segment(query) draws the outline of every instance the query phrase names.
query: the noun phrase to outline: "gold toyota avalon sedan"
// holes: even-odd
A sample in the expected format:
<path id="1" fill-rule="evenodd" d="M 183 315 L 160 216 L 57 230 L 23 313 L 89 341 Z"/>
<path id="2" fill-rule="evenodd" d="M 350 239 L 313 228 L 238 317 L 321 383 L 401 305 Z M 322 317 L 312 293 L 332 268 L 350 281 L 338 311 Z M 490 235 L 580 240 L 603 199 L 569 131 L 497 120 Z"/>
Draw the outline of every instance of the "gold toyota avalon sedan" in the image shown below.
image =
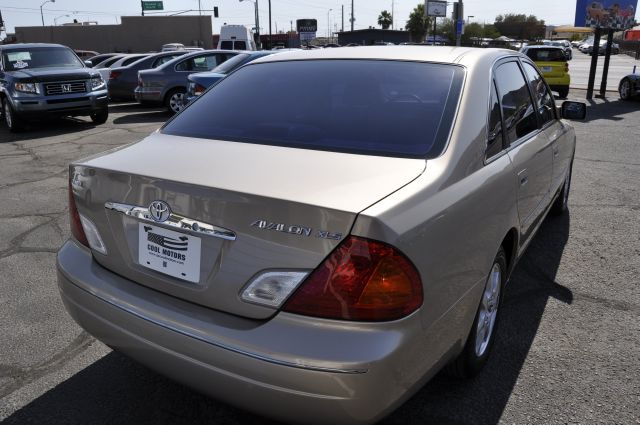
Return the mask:
<path id="1" fill-rule="evenodd" d="M 324 424 L 373 423 L 393 411 L 444 366 L 465 378 L 477 374 L 488 360 L 500 320 L 501 300 L 509 275 L 548 212 L 563 214 L 567 209 L 575 142 L 574 130 L 563 118 L 584 119 L 585 104 L 565 101 L 559 109 L 534 63 L 522 54 L 508 50 L 412 46 L 385 46 L 288 52 L 259 59 L 228 75 L 149 137 L 137 143 L 71 164 L 68 194 L 73 237 L 60 248 L 57 260 L 59 289 L 67 310 L 84 329 L 111 347 L 168 376 L 220 400 L 280 421 Z"/>

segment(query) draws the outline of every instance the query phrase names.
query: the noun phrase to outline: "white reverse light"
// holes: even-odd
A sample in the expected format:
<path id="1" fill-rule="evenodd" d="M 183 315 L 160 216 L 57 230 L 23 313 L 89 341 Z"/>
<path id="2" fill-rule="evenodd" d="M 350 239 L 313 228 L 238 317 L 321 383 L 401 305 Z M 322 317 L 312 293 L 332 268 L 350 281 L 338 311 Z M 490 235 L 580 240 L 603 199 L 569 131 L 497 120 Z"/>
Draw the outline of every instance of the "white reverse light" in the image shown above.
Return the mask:
<path id="1" fill-rule="evenodd" d="M 245 301 L 276 308 L 280 307 L 287 298 L 307 276 L 309 272 L 279 271 L 268 271 L 257 276 L 246 288 L 243 292 L 241 298 Z"/>
<path id="2" fill-rule="evenodd" d="M 97 228 L 93 222 L 79 213 L 81 223 L 86 236 L 88 242 L 91 248 L 96 251 L 102 254 L 107 255 L 107 250 L 101 238 Z"/>

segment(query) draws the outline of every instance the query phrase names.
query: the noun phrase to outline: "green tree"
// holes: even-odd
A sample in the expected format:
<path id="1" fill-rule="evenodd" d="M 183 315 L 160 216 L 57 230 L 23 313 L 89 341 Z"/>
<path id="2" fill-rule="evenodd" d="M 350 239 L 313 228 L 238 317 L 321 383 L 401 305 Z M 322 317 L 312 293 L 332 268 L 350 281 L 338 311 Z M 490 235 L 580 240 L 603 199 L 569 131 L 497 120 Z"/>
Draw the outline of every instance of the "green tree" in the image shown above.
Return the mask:
<path id="1" fill-rule="evenodd" d="M 454 21 L 448 18 L 441 18 L 437 20 L 437 35 L 438 35 L 446 39 L 450 42 L 455 42 L 455 25 Z M 432 25 L 431 28 L 432 31 Z"/>
<path id="2" fill-rule="evenodd" d="M 484 25 L 477 23 L 471 23 L 465 26 L 465 32 L 462 37 L 462 43 L 472 43 L 473 39 L 488 38 L 495 39 L 501 35 L 494 25 Z"/>
<path id="3" fill-rule="evenodd" d="M 416 6 L 409 16 L 409 19 L 405 25 L 405 29 L 409 31 L 411 34 L 412 41 L 417 42 L 423 42 L 424 38 L 428 31 L 431 26 L 432 22 L 430 18 L 425 15 L 425 9 L 424 2 Z"/>
<path id="4" fill-rule="evenodd" d="M 383 10 L 380 14 L 378 18 L 378 23 L 381 27 L 383 30 L 389 29 L 393 21 L 392 16 L 387 10 Z"/>
<path id="5" fill-rule="evenodd" d="M 535 15 L 515 14 L 506 14 L 504 15 L 498 15 L 495 20 L 494 24 L 498 31 L 502 34 L 512 38 L 532 40 L 543 38 L 545 34 L 545 20 L 539 20 Z"/>

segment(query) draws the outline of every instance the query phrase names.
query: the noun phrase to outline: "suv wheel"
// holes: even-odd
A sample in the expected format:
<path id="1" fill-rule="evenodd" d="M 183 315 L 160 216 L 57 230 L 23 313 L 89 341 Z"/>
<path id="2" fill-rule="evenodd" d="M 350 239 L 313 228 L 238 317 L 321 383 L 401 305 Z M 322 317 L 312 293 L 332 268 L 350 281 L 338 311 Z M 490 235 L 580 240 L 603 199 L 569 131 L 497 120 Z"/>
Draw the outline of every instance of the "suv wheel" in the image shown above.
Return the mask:
<path id="1" fill-rule="evenodd" d="M 19 116 L 13 109 L 10 103 L 5 96 L 2 100 L 2 107 L 5 123 L 6 121 L 7 126 L 11 132 L 17 132 L 23 129 L 24 125 L 22 120 Z"/>
<path id="2" fill-rule="evenodd" d="M 181 88 L 171 90 L 166 96 L 165 99 L 165 104 L 168 110 L 173 114 L 180 112 L 184 107 L 183 103 L 185 95 L 185 90 Z"/>
<path id="3" fill-rule="evenodd" d="M 103 124 L 107 121 L 109 113 L 107 108 L 105 106 L 105 108 L 98 112 L 90 115 L 91 120 L 96 124 Z"/>
<path id="4" fill-rule="evenodd" d="M 566 87 L 562 87 L 558 89 L 559 97 L 564 99 L 567 98 L 567 97 L 569 93 L 569 88 L 568 86 Z"/>

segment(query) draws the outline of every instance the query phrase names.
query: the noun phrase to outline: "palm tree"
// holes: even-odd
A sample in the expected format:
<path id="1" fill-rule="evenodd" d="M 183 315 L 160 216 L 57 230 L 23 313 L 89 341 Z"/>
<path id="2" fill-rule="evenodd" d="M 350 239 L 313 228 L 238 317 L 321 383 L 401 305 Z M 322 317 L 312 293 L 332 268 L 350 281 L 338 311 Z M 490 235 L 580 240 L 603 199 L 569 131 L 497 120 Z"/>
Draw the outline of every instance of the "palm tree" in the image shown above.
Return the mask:
<path id="1" fill-rule="evenodd" d="M 427 33 L 431 25 L 431 19 L 425 15 L 424 3 L 417 5 L 411 13 L 405 27 L 411 34 L 412 41 L 416 42 L 420 42 L 424 41 L 424 37 Z"/>
<path id="2" fill-rule="evenodd" d="M 389 29 L 393 21 L 392 16 L 387 10 L 383 10 L 380 14 L 378 18 L 378 23 L 384 30 Z"/>

